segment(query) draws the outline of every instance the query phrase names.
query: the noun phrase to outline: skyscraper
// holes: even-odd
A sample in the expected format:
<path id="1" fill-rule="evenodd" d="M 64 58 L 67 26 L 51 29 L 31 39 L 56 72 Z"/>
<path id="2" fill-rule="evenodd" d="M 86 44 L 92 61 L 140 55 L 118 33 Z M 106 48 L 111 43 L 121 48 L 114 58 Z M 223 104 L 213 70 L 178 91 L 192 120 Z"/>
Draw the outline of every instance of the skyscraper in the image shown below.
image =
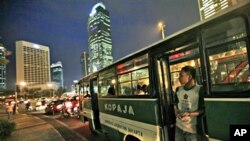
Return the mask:
<path id="1" fill-rule="evenodd" d="M 16 44 L 16 83 L 18 84 L 22 82 L 26 83 L 28 88 L 35 88 L 39 85 L 40 88 L 45 89 L 42 87 L 46 87 L 48 82 L 50 82 L 50 52 L 48 47 L 46 46 L 36 44 L 25 41 L 17 41 Z"/>
<path id="2" fill-rule="evenodd" d="M 87 52 L 85 51 L 83 52 L 82 52 L 80 60 L 81 64 L 82 74 L 84 76 L 88 75 L 89 71 L 89 56 Z"/>
<path id="3" fill-rule="evenodd" d="M 94 72 L 112 63 L 113 62 L 112 51 L 111 29 L 110 22 L 109 12 L 106 9 L 103 3 L 97 3 L 92 9 L 92 10 L 89 16 L 88 23 L 88 33 L 89 37 L 88 39 L 90 68 L 90 72 Z"/>
<path id="4" fill-rule="evenodd" d="M 233 5 L 235 5 L 241 2 L 246 1 L 244 0 L 198 0 L 200 15 L 201 20 L 204 20 L 221 11 L 222 10 L 227 8 Z"/>
<path id="5" fill-rule="evenodd" d="M 62 62 L 58 61 L 58 62 L 52 64 L 51 67 L 51 74 L 52 78 L 51 79 L 52 81 L 57 83 L 59 86 L 59 87 L 64 88 L 64 84 L 63 73 L 63 69 Z"/>
<path id="6" fill-rule="evenodd" d="M 0 63 L 0 90 L 6 89 L 6 64 L 2 63 L 4 64 Z M 6 60 L 4 59 L 6 59 L 5 54 L 6 50 L 2 43 L 0 43 L 0 59 Z"/>

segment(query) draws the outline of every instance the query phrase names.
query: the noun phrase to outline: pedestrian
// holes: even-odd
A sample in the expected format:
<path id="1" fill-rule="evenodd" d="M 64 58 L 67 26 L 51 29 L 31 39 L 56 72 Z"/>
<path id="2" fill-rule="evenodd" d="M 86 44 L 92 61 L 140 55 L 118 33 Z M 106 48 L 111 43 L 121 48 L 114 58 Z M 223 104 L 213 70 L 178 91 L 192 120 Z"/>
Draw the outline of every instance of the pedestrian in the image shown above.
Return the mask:
<path id="1" fill-rule="evenodd" d="M 13 112 L 13 107 L 11 103 L 11 101 L 9 101 L 7 107 L 6 105 L 6 110 L 8 114 L 8 120 L 12 120 Z"/>
<path id="2" fill-rule="evenodd" d="M 179 80 L 181 84 L 181 86 L 177 89 L 176 94 L 176 103 L 175 107 L 176 123 L 175 137 L 175 141 L 198 141 L 200 140 L 199 135 L 200 131 L 198 131 L 197 126 L 197 119 L 198 117 L 203 115 L 204 113 L 204 99 L 201 93 L 203 92 L 201 86 L 197 84 L 196 83 L 195 75 L 196 73 L 195 68 L 190 66 L 186 66 L 181 69 L 179 77 Z"/>

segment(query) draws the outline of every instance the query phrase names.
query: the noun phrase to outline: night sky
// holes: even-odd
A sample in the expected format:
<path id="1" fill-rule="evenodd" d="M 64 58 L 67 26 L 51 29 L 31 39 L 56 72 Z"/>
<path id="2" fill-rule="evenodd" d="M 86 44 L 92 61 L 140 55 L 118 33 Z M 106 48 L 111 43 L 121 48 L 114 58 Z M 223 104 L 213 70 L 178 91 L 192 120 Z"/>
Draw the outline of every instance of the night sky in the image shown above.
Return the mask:
<path id="1" fill-rule="evenodd" d="M 7 66 L 7 87 L 13 90 L 16 79 L 15 48 L 15 41 L 22 40 L 39 44 L 49 46 L 50 50 L 50 62 L 53 63 L 58 61 L 62 61 L 64 72 L 64 78 L 68 91 L 74 80 L 79 80 L 82 76 L 80 65 L 80 53 L 84 51 L 88 51 L 88 43 L 87 22 L 89 14 L 96 3 L 101 1 L 91 0 L 0 0 L 0 33 L 1 39 L 4 45 L 8 50 L 12 51 L 12 55 L 6 57 L 11 61 Z M 167 26 L 166 35 L 169 35 L 199 21 L 198 5 L 197 0 L 102 0 L 107 9 L 110 13 L 111 23 L 111 29 L 113 48 L 113 56 L 115 61 L 129 54 L 155 42 L 161 39 L 161 34 L 157 25 L 159 21 L 163 21 Z"/>

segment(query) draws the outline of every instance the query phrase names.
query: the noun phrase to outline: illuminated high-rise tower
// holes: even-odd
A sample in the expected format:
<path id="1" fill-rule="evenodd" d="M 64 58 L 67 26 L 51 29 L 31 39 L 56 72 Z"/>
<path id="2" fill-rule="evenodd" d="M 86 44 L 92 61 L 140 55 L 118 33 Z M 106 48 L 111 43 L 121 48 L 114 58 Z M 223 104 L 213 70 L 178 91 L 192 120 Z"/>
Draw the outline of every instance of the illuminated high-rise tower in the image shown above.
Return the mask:
<path id="1" fill-rule="evenodd" d="M 57 83 L 59 87 L 64 88 L 64 84 L 63 73 L 63 69 L 62 62 L 59 61 L 55 63 L 52 63 L 51 68 L 51 81 Z"/>
<path id="2" fill-rule="evenodd" d="M 6 64 L 2 63 L 4 64 L 0 63 L 0 90 L 6 89 Z M 5 54 L 6 50 L 2 43 L 0 43 L 0 59 L 1 59 L 5 60 L 6 58 Z"/>
<path id="3" fill-rule="evenodd" d="M 111 29 L 110 22 L 109 12 L 106 9 L 103 3 L 97 3 L 92 9 L 92 10 L 89 16 L 88 23 L 88 33 L 89 37 L 88 39 L 90 66 L 90 72 L 94 72 L 112 63 L 113 62 L 112 51 Z"/>
<path id="4" fill-rule="evenodd" d="M 227 8 L 233 5 L 235 5 L 241 2 L 246 1 L 244 0 L 198 0 L 200 15 L 200 19 L 203 20 L 204 20 L 212 16 L 213 15 L 214 15 L 222 10 Z"/>

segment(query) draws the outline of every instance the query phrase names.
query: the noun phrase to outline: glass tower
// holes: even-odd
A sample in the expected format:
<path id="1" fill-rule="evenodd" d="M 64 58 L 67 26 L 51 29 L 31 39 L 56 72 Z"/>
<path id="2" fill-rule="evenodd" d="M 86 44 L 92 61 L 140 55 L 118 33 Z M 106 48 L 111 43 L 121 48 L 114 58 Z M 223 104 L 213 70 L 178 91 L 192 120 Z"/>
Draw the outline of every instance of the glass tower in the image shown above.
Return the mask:
<path id="1" fill-rule="evenodd" d="M 92 9 L 92 10 L 89 16 L 88 23 L 88 33 L 89 37 L 88 39 L 90 66 L 90 72 L 94 72 L 112 63 L 113 62 L 112 51 L 111 29 L 110 22 L 109 12 L 106 9 L 103 3 L 97 3 Z"/>
<path id="2" fill-rule="evenodd" d="M 6 64 L 1 64 L 0 62 L 0 90 L 6 89 Z M 0 45 L 0 59 L 6 60 L 4 59 L 6 59 L 5 54 L 6 49 L 5 48 L 1 42 Z"/>
<path id="3" fill-rule="evenodd" d="M 52 79 L 51 77 L 52 82 L 56 82 L 59 86 L 59 87 L 64 88 L 64 84 L 63 73 L 63 67 L 61 62 L 59 61 L 57 62 L 52 64 L 51 67 L 51 73 Z"/>

